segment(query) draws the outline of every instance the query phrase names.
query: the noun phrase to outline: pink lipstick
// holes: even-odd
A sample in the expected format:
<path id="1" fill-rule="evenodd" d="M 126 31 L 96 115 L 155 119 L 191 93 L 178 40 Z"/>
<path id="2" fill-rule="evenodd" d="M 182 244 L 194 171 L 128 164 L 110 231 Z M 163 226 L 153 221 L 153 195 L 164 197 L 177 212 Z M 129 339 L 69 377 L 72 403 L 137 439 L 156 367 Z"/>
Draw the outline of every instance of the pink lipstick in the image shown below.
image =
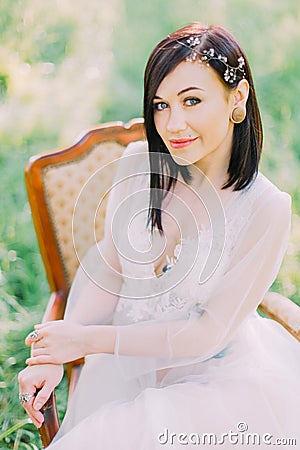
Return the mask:
<path id="1" fill-rule="evenodd" d="M 174 139 L 170 140 L 170 143 L 171 147 L 176 149 L 183 148 L 191 144 L 197 140 L 199 138 L 195 137 L 197 138 L 187 139 Z"/>

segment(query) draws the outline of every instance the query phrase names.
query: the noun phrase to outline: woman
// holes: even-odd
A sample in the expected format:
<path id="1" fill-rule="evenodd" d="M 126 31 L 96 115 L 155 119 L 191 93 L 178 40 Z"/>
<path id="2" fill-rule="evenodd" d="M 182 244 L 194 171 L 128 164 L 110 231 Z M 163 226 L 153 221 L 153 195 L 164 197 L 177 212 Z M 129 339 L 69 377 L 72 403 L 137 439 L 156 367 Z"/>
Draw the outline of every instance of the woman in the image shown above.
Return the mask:
<path id="1" fill-rule="evenodd" d="M 279 324 L 257 316 L 256 309 L 276 277 L 288 242 L 291 216 L 289 195 L 280 191 L 258 171 L 262 142 L 262 126 L 249 64 L 245 55 L 232 35 L 221 27 L 195 23 L 173 33 L 157 45 L 149 59 L 145 73 L 144 116 L 148 143 L 138 142 L 129 146 L 121 160 L 108 205 L 104 240 L 92 247 L 82 262 L 71 289 L 65 320 L 37 325 L 25 342 L 32 347 L 32 353 L 19 377 L 21 401 L 35 424 L 40 427 L 43 419 L 39 409 L 62 378 L 62 363 L 85 356 L 86 362 L 60 432 L 49 449 L 79 448 L 132 449 L 179 448 L 183 445 L 223 445 L 227 448 L 243 448 L 247 444 L 268 448 L 280 438 L 296 438 L 300 394 L 298 383 L 300 369 L 298 345 Z M 36 388 L 42 388 L 35 398 Z"/>

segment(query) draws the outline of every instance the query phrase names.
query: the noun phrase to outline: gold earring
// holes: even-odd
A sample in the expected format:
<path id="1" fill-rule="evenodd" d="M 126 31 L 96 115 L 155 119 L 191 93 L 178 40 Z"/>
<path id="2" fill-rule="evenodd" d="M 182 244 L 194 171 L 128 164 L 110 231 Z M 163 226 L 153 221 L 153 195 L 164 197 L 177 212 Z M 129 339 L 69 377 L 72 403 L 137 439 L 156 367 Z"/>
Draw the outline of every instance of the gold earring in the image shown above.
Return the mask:
<path id="1" fill-rule="evenodd" d="M 237 106 L 239 107 L 236 107 L 232 110 L 230 119 L 232 122 L 237 124 L 243 122 L 246 116 L 246 111 L 244 108 Z"/>

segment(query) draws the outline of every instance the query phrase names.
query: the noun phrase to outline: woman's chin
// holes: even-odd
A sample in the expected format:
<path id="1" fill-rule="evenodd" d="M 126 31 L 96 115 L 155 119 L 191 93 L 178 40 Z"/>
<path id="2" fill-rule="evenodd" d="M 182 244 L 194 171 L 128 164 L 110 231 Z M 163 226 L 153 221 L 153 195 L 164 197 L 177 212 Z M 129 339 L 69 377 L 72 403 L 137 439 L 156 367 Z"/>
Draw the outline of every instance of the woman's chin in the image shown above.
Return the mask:
<path id="1" fill-rule="evenodd" d="M 177 165 L 184 166 L 188 166 L 192 164 L 192 162 L 186 159 L 176 155 L 172 154 L 171 153 L 172 158 Z"/>

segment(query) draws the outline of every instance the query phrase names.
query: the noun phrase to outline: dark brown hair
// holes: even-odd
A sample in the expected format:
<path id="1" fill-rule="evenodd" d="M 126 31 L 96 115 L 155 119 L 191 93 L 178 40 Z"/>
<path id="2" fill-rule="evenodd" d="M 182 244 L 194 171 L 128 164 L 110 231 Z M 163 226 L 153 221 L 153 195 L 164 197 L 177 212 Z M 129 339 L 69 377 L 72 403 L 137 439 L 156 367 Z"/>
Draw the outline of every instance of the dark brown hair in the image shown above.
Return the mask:
<path id="1" fill-rule="evenodd" d="M 175 163 L 157 131 L 154 122 L 153 100 L 160 84 L 164 78 L 192 53 L 193 49 L 180 43 L 186 43 L 187 38 L 194 36 L 200 37 L 200 44 L 196 49 L 200 51 L 214 49 L 216 53 L 226 57 L 229 66 L 238 67 L 238 59 L 242 56 L 245 62 L 245 76 L 250 86 L 246 109 L 247 113 L 244 121 L 234 125 L 233 141 L 228 171 L 228 180 L 222 188 L 224 189 L 233 186 L 233 190 L 241 190 L 248 186 L 257 174 L 262 145 L 263 135 L 261 119 L 249 63 L 244 53 L 236 40 L 229 31 L 220 26 L 208 26 L 196 22 L 170 34 L 156 46 L 150 56 L 146 66 L 144 80 L 144 115 L 146 134 L 148 140 L 151 175 L 150 184 L 151 189 L 149 211 L 149 220 L 152 228 L 157 227 L 162 233 L 161 212 L 161 206 L 163 198 L 171 188 L 175 186 L 179 171 L 185 181 L 189 183 L 190 177 L 188 166 L 181 166 Z M 237 77 L 236 81 L 230 84 L 224 80 L 225 65 L 217 60 L 211 60 L 209 64 L 216 72 L 223 83 L 228 89 L 234 89 L 242 77 L 242 73 Z"/>

